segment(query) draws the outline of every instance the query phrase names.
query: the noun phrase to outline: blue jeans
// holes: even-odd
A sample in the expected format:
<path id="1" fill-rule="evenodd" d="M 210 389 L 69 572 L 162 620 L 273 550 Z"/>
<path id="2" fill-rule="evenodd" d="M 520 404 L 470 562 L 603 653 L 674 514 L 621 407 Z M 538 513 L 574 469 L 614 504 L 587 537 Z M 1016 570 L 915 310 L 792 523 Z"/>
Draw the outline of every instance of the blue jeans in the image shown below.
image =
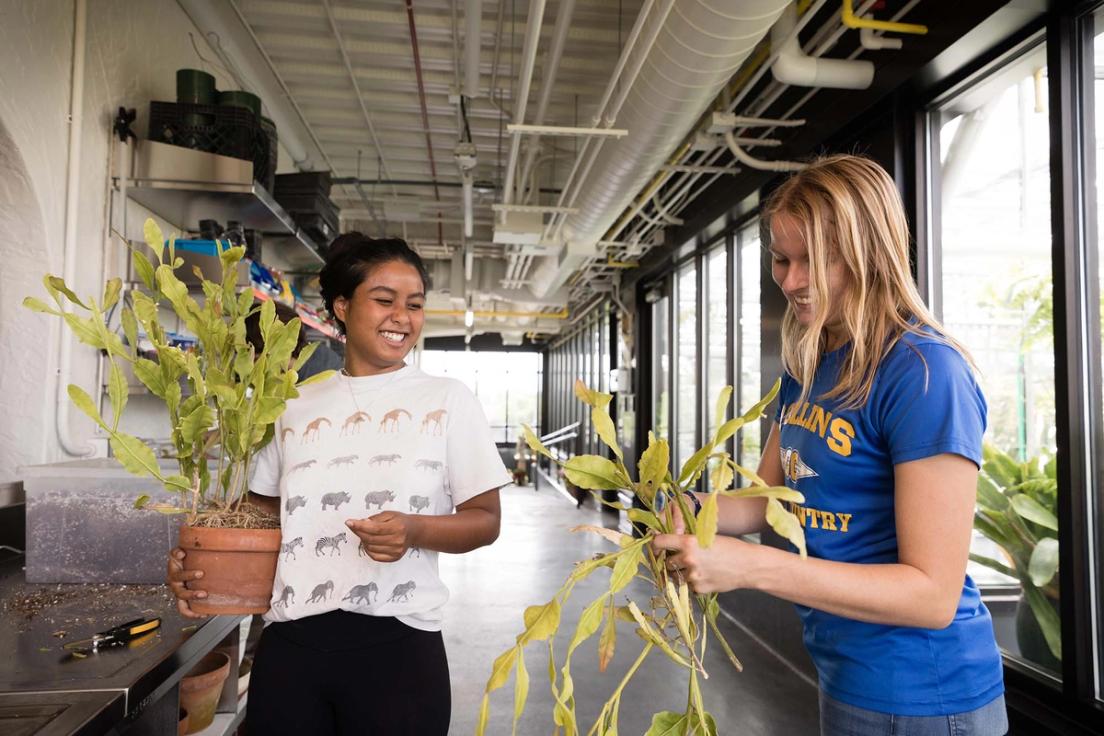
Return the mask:
<path id="1" fill-rule="evenodd" d="M 989 703 L 973 711 L 942 716 L 905 716 L 882 713 L 861 708 L 844 703 L 820 692 L 820 736 L 1002 736 L 1009 731 L 1004 696 L 1000 696 Z"/>

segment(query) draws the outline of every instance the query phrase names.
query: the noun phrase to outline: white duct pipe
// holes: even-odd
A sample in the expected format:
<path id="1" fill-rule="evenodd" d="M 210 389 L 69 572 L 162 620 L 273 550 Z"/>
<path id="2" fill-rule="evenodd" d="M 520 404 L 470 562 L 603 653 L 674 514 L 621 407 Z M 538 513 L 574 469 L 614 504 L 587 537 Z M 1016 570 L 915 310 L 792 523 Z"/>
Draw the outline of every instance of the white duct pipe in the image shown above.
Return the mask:
<path id="1" fill-rule="evenodd" d="M 470 172 L 465 172 L 462 176 L 463 211 L 464 215 L 464 234 L 467 239 L 473 236 L 473 178 Z"/>
<path id="2" fill-rule="evenodd" d="M 330 168 L 323 151 L 306 124 L 291 95 L 278 77 L 233 0 L 226 2 L 211 2 L 207 0 L 176 0 L 204 37 L 211 32 L 217 33 L 222 51 L 227 54 L 244 78 L 236 79 L 237 83 L 261 97 L 270 117 L 277 126 L 280 143 L 284 146 L 299 169 L 308 170 Z"/>
<path id="3" fill-rule="evenodd" d="M 872 28 L 864 27 L 860 29 L 860 43 L 863 48 L 870 50 L 881 50 L 885 49 L 898 50 L 902 48 L 902 39 L 876 35 Z M 867 14 L 866 18 L 871 17 Z"/>
<path id="4" fill-rule="evenodd" d="M 66 201 L 63 255 L 63 278 L 71 288 L 75 287 L 77 243 L 77 226 L 80 180 L 83 93 L 85 64 L 87 4 L 85 0 L 75 0 L 74 9 L 73 57 L 72 61 L 66 187 Z M 94 448 L 87 444 L 79 444 L 71 435 L 68 388 L 71 378 L 73 337 L 67 329 L 62 329 L 59 354 L 58 377 L 56 388 L 56 414 L 57 434 L 62 450 L 71 456 L 86 457 L 94 453 Z M 64 311 L 72 311 L 66 301 Z"/>
<path id="5" fill-rule="evenodd" d="M 559 288 L 576 269 L 597 252 L 587 255 L 587 246 L 599 240 L 681 142 L 723 86 L 753 51 L 788 3 L 784 0 L 743 0 L 737 4 L 727 0 L 677 0 L 623 101 L 623 116 L 616 121 L 631 132 L 626 137 L 606 144 L 594 167 L 595 175 L 581 182 L 577 212 L 565 219 L 565 239 L 584 246 L 553 257 L 545 257 L 532 274 L 533 289 L 538 295 Z"/>
<path id="6" fill-rule="evenodd" d="M 864 60 L 827 59 L 810 56 L 804 53 L 793 31 L 797 22 L 796 5 L 792 4 L 787 6 L 771 30 L 771 41 L 778 54 L 771 68 L 772 73 L 776 80 L 784 84 L 797 86 L 845 89 L 866 89 L 871 85 L 874 75 L 874 66 L 872 62 Z"/>
<path id="7" fill-rule="evenodd" d="M 767 171 L 784 172 L 802 170 L 808 166 L 804 163 L 792 161 L 771 161 L 755 158 L 746 153 L 736 142 L 731 131 L 726 131 L 724 136 L 730 150 L 740 162 L 751 168 Z"/>
<path id="8" fill-rule="evenodd" d="M 553 36 L 553 41 L 546 61 L 541 84 L 541 94 L 533 124 L 542 126 L 551 95 L 574 10 L 575 0 L 560 0 Z M 529 139 L 527 152 L 520 179 L 523 185 L 530 181 L 529 177 L 534 168 L 534 163 L 539 150 L 540 136 L 534 135 Z M 530 191 L 536 188 L 531 186 Z"/>
<path id="9" fill-rule="evenodd" d="M 522 55 L 522 65 L 519 77 L 519 92 L 515 102 L 514 124 L 524 124 L 524 120 L 543 18 L 545 4 L 545 0 L 531 0 L 527 20 L 527 26 Z M 511 144 L 506 171 L 505 185 L 503 191 L 503 204 L 510 204 L 514 195 L 513 188 L 521 135 L 516 133 L 511 136 Z"/>
<path id="10" fill-rule="evenodd" d="M 481 96 L 480 79 L 481 25 L 482 17 L 482 0 L 467 0 L 465 10 L 465 28 L 464 87 L 463 94 L 470 99 Z"/>

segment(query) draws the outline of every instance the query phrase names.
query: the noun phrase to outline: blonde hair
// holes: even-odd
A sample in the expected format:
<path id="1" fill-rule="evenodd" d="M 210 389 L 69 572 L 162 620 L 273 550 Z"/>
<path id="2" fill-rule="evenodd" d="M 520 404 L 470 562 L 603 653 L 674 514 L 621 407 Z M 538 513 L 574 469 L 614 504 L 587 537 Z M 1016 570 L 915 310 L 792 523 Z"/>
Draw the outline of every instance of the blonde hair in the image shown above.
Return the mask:
<path id="1" fill-rule="evenodd" d="M 836 384 L 822 398 L 838 398 L 843 408 L 856 408 L 867 403 L 879 363 L 905 333 L 930 336 L 956 349 L 973 366 L 968 352 L 956 341 L 945 335 L 942 327 L 923 302 L 911 275 L 909 256 L 909 232 L 903 205 L 893 180 L 882 167 L 868 158 L 852 155 L 836 155 L 819 158 L 787 180 L 770 196 L 761 215 L 766 233 L 773 217 L 786 214 L 795 224 L 808 250 L 810 292 L 818 311 L 809 327 L 802 327 L 789 305 L 782 324 L 782 358 L 784 369 L 802 385 L 801 402 L 806 401 L 829 334 L 825 328 L 830 303 L 838 304 L 842 331 L 851 344 Z M 828 263 L 841 263 L 845 274 L 843 293 L 828 293 Z"/>

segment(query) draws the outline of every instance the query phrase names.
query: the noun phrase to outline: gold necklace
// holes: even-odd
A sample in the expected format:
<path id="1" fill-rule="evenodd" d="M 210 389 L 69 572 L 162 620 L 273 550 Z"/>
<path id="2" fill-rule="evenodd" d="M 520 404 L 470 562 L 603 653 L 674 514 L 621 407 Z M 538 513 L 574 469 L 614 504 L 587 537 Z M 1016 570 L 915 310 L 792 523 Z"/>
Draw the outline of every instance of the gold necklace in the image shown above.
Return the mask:
<path id="1" fill-rule="evenodd" d="M 361 408 L 354 392 L 351 380 L 345 380 L 355 407 L 359 414 L 366 414 Z M 394 374 L 386 381 L 376 388 L 376 391 L 380 391 L 395 380 L 397 376 L 406 366 L 405 364 L 391 373 Z M 339 372 L 348 379 L 354 378 L 344 366 Z"/>

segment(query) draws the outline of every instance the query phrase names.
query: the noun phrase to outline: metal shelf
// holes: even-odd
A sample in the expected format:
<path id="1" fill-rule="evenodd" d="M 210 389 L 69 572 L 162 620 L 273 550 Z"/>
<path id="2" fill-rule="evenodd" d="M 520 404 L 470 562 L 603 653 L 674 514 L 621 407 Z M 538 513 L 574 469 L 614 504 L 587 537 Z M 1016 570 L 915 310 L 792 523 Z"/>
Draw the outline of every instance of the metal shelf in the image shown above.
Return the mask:
<path id="1" fill-rule="evenodd" d="M 229 220 L 240 221 L 245 228 L 257 230 L 266 236 L 263 245 L 265 263 L 284 270 L 317 270 L 325 262 L 315 242 L 300 229 L 266 189 L 255 182 L 249 184 L 159 179 L 132 179 L 127 182 L 127 196 L 169 222 L 181 228 L 198 232 L 200 219 L 214 219 L 224 224 Z"/>

